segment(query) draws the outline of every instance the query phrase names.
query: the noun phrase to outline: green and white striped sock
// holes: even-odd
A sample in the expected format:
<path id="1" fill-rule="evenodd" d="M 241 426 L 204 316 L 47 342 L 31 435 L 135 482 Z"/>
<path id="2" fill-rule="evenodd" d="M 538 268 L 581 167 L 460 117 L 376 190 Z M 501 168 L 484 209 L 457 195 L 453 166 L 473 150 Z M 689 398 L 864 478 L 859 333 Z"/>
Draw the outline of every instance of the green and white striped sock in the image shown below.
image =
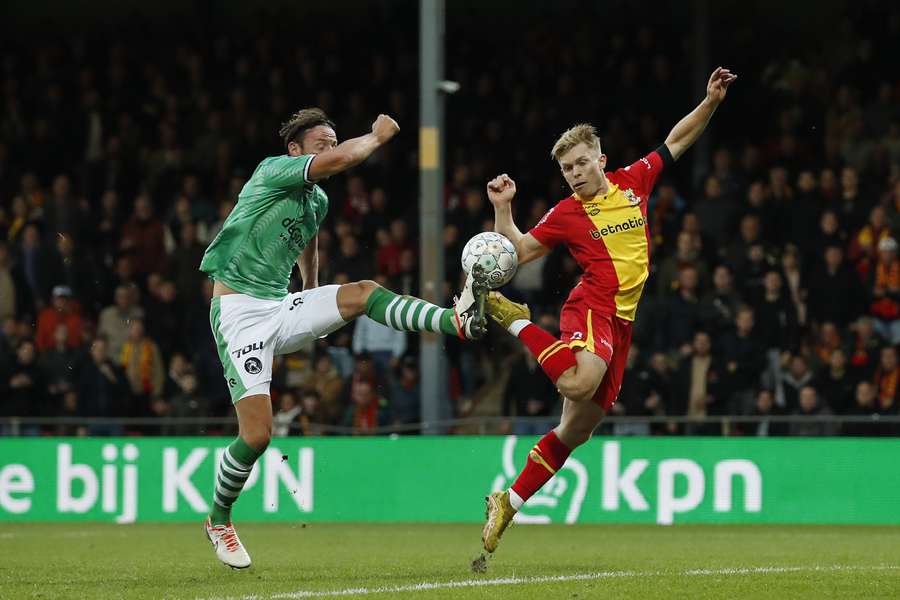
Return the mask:
<path id="1" fill-rule="evenodd" d="M 250 475 L 253 465 L 262 453 L 249 446 L 242 438 L 238 437 L 225 451 L 218 467 L 215 485 L 213 504 L 210 514 L 211 525 L 227 525 L 230 521 L 231 506 L 237 499 L 246 481 Z"/>
<path id="2" fill-rule="evenodd" d="M 365 314 L 374 320 L 393 329 L 403 331 L 425 331 L 455 336 L 458 332 L 454 320 L 454 310 L 442 308 L 423 300 L 409 296 L 402 296 L 378 286 L 371 294 L 366 303 Z"/>

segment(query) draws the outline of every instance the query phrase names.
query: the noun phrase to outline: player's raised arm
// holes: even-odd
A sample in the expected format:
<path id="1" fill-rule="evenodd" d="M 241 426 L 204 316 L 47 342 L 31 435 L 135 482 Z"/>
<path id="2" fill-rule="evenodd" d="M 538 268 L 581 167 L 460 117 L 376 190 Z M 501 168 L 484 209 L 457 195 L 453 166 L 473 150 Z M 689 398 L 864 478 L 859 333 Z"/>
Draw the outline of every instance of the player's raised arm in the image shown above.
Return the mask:
<path id="1" fill-rule="evenodd" d="M 707 88 L 707 94 L 703 101 L 692 111 L 678 122 L 666 138 L 665 143 L 675 161 L 699 138 L 719 104 L 724 100 L 728 86 L 738 77 L 726 68 L 719 67 L 712 72 Z"/>
<path id="2" fill-rule="evenodd" d="M 516 192 L 515 182 L 508 175 L 503 174 L 490 181 L 487 186 L 488 197 L 494 208 L 495 216 L 495 231 L 509 238 L 515 246 L 518 258 L 518 264 L 521 265 L 536 259 L 548 253 L 550 249 L 542 244 L 530 234 L 523 234 L 518 228 L 514 222 L 511 209 L 511 202 Z"/>
<path id="3" fill-rule="evenodd" d="M 317 154 L 312 160 L 308 176 L 311 181 L 315 181 L 329 177 L 348 169 L 364 161 L 379 147 L 388 141 L 399 132 L 399 126 L 394 119 L 384 114 L 380 114 L 373 124 L 371 133 L 347 140 L 333 148 Z"/>

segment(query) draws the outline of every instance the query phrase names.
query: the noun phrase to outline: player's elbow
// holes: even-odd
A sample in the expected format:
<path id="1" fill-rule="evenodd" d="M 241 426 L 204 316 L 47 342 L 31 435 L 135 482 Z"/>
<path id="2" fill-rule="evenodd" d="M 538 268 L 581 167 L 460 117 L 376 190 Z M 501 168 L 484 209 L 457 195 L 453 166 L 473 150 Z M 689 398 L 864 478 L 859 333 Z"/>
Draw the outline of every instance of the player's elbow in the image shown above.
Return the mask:
<path id="1" fill-rule="evenodd" d="M 327 152 L 317 155 L 311 164 L 309 173 L 312 180 L 318 180 L 330 177 L 346 170 L 363 160 L 356 156 L 352 150 L 338 148 Z"/>

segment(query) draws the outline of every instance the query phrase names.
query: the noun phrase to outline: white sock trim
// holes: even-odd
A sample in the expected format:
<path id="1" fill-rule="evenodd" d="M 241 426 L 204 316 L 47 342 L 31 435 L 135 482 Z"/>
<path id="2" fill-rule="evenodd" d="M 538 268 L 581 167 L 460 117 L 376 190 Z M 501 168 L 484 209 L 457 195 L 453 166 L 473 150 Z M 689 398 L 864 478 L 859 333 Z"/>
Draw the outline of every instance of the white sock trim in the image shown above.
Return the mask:
<path id="1" fill-rule="evenodd" d="M 508 490 L 510 503 L 513 509 L 517 511 L 524 505 L 525 501 L 511 488 Z"/>
<path id="2" fill-rule="evenodd" d="M 509 333 L 517 337 L 522 330 L 532 322 L 526 319 L 517 319 L 511 323 L 508 329 Z"/>

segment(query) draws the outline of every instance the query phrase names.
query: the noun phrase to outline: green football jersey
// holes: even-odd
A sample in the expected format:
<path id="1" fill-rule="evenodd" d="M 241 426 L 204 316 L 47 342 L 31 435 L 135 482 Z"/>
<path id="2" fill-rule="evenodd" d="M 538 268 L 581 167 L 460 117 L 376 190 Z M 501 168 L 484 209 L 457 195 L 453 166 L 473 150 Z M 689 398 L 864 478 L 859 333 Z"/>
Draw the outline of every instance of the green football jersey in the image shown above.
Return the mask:
<path id="1" fill-rule="evenodd" d="M 320 187 L 309 181 L 308 170 L 314 155 L 294 157 L 285 155 L 265 158 L 258 166 L 239 194 L 237 204 L 225 221 L 221 230 L 206 250 L 199 269 L 238 292 L 262 299 L 280 299 L 287 295 L 290 276 L 293 266 L 301 252 L 316 234 L 328 211 L 328 197 Z"/>

